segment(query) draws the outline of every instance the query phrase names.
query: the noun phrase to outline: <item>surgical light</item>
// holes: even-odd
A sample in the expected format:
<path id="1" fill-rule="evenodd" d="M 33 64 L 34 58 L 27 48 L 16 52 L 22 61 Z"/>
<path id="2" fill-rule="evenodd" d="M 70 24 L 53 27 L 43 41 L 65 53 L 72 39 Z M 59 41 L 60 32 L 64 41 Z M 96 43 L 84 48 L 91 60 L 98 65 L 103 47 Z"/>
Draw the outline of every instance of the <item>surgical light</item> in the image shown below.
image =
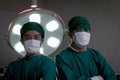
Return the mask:
<path id="1" fill-rule="evenodd" d="M 45 38 L 43 44 L 42 44 L 40 49 L 40 53 L 46 55 L 51 55 L 58 48 L 62 41 L 64 36 L 64 30 L 65 26 L 63 21 L 61 17 L 57 14 L 56 13 L 49 10 L 47 10 L 39 8 L 29 8 L 31 9 L 27 9 L 19 13 L 18 14 L 13 20 L 12 19 L 8 27 L 8 42 L 13 49 L 18 53 L 23 56 L 25 56 L 25 51 L 23 46 L 20 41 L 21 36 L 20 34 L 20 30 L 22 27 L 22 25 L 28 22 L 36 22 L 40 23 L 43 27 L 45 31 Z"/>
<path id="2" fill-rule="evenodd" d="M 22 26 L 23 25 L 18 24 L 14 25 L 14 26 L 12 30 L 13 34 L 20 35 L 20 30 Z"/>
<path id="3" fill-rule="evenodd" d="M 41 22 L 41 18 L 40 14 L 31 14 L 29 17 L 29 21 L 34 22 L 40 23 Z"/>
<path id="4" fill-rule="evenodd" d="M 49 44 L 47 45 L 51 47 L 54 48 L 58 47 L 60 43 L 59 38 L 54 37 L 50 37 L 47 42 Z M 52 42 L 54 43 L 51 43 Z"/>
<path id="5" fill-rule="evenodd" d="M 58 29 L 59 27 L 59 23 L 58 25 L 57 21 L 53 20 L 49 22 L 48 22 L 46 26 L 46 29 L 51 32 L 52 32 Z"/>

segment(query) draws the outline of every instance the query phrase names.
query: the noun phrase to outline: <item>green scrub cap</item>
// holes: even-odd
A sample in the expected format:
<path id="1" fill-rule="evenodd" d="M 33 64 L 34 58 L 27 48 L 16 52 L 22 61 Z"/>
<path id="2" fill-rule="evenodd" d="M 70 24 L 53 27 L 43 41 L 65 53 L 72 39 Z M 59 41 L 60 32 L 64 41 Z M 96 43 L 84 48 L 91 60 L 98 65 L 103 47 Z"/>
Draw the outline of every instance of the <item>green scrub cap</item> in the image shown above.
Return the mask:
<path id="1" fill-rule="evenodd" d="M 26 31 L 34 30 L 38 32 L 39 32 L 43 39 L 45 34 L 43 27 L 41 27 L 43 26 L 35 22 L 27 22 L 29 23 L 25 23 L 22 27 L 20 31 L 21 35 L 21 38 L 23 38 L 24 33 L 28 32 Z"/>
<path id="2" fill-rule="evenodd" d="M 68 28 L 71 33 L 73 30 L 80 29 L 91 30 L 90 24 L 89 24 L 88 20 L 84 17 L 78 16 L 76 16 L 72 18 L 68 23 Z"/>

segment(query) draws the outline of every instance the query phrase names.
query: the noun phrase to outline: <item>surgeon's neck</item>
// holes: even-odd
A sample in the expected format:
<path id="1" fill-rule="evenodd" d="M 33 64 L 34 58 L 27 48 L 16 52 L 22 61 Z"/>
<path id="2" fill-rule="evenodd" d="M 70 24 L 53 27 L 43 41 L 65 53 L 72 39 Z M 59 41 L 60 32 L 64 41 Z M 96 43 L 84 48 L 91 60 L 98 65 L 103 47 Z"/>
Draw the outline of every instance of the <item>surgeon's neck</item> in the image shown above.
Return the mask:
<path id="1" fill-rule="evenodd" d="M 38 55 L 37 53 L 26 53 L 26 56 L 29 57 L 30 57 Z"/>
<path id="2" fill-rule="evenodd" d="M 87 49 L 87 47 L 85 46 L 78 46 L 77 44 L 73 43 L 72 42 L 71 47 L 77 51 L 82 52 L 86 51 Z"/>

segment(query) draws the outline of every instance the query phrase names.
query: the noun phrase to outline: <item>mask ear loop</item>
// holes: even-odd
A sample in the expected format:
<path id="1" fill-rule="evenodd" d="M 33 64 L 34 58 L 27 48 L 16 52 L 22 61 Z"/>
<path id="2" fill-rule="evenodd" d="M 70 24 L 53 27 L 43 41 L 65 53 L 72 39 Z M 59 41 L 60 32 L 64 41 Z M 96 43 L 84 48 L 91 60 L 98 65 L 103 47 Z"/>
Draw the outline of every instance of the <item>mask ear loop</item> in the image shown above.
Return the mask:
<path id="1" fill-rule="evenodd" d="M 73 41 L 75 44 L 76 37 L 74 33 L 72 33 L 73 37 L 72 43 Z"/>
<path id="2" fill-rule="evenodd" d="M 73 37 L 72 43 L 73 43 L 78 46 L 80 47 L 81 46 L 74 41 L 77 39 L 77 38 L 74 33 L 72 33 Z"/>

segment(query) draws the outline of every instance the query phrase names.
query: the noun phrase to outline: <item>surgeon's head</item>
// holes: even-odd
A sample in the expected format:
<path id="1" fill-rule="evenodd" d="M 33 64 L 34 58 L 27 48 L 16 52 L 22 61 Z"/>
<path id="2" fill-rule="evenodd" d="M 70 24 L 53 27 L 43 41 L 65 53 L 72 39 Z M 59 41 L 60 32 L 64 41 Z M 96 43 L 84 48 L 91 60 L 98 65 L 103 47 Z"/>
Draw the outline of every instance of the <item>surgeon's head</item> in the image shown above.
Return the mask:
<path id="1" fill-rule="evenodd" d="M 45 34 L 45 30 L 44 32 L 43 26 L 38 23 L 34 22 L 27 22 L 29 23 L 25 23 L 22 27 L 20 31 L 21 35 L 21 41 L 25 49 L 26 53 L 30 55 L 31 54 L 35 54 L 39 53 L 40 47 L 42 43 L 44 40 Z"/>
<path id="2" fill-rule="evenodd" d="M 72 18 L 71 18 L 69 22 L 68 23 L 68 30 L 69 30 L 68 34 L 72 40 L 73 43 L 75 43 L 80 46 L 84 46 L 88 45 L 88 44 L 90 40 L 90 32 L 91 28 L 88 20 L 87 19 L 87 18 L 80 16 L 76 16 Z"/>
<path id="3" fill-rule="evenodd" d="M 76 17 L 71 18 L 69 22 L 68 23 L 68 28 L 70 32 L 76 32 L 74 31 L 79 30 L 90 31 L 91 29 L 89 21 L 88 22 L 87 18 L 79 16 L 74 16 Z"/>

